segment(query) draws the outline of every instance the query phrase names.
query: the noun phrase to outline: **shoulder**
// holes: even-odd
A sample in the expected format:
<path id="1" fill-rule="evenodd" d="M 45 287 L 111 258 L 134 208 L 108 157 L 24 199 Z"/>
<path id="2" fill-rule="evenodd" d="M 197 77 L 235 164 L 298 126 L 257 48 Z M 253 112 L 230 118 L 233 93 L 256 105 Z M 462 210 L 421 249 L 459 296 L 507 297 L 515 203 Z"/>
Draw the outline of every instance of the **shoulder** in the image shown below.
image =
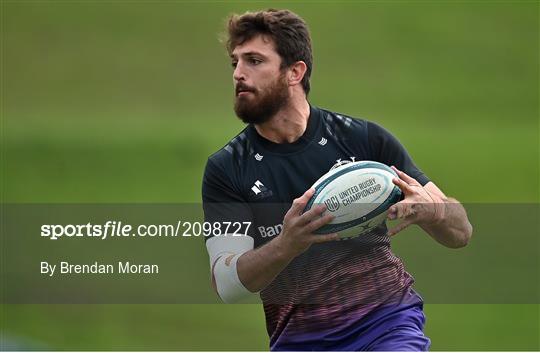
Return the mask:
<path id="1" fill-rule="evenodd" d="M 373 135 L 373 126 L 376 124 L 362 117 L 354 117 L 347 114 L 335 112 L 325 109 L 320 109 L 323 122 L 324 133 L 335 140 L 361 150 L 362 151 L 370 151 L 371 140 L 369 136 Z"/>
<path id="2" fill-rule="evenodd" d="M 320 109 L 323 122 L 327 127 L 339 133 L 347 132 L 349 131 L 356 132 L 359 130 L 363 130 L 367 128 L 368 120 L 358 117 L 353 117 L 349 115 L 328 110 L 327 109 L 319 108 Z"/>
<path id="3" fill-rule="evenodd" d="M 245 128 L 222 147 L 208 157 L 203 177 L 203 195 L 212 193 L 213 190 L 222 193 L 226 190 L 236 194 L 241 194 L 243 182 L 243 172 L 249 165 L 248 157 L 253 154 L 253 148 L 249 138 L 248 128 Z"/>
<path id="4" fill-rule="evenodd" d="M 226 144 L 208 157 L 207 168 L 215 168 L 229 171 L 238 167 L 245 158 L 253 154 L 253 148 L 249 138 L 248 137 L 248 128 L 246 127 Z"/>
<path id="5" fill-rule="evenodd" d="M 352 134 L 357 137 L 359 133 L 364 134 L 371 139 L 374 138 L 382 137 L 391 135 L 391 133 L 379 124 L 362 117 L 354 117 L 346 114 L 334 112 L 326 109 L 319 108 L 322 113 L 323 121 L 327 127 L 329 129 L 339 134 Z"/>
<path id="6" fill-rule="evenodd" d="M 371 142 L 372 138 L 377 136 L 390 134 L 389 132 L 376 123 L 365 118 L 361 117 L 355 117 L 342 113 L 335 112 L 325 109 L 319 108 L 321 112 L 324 127 L 329 135 L 342 139 L 345 138 L 351 138 L 355 141 Z"/>

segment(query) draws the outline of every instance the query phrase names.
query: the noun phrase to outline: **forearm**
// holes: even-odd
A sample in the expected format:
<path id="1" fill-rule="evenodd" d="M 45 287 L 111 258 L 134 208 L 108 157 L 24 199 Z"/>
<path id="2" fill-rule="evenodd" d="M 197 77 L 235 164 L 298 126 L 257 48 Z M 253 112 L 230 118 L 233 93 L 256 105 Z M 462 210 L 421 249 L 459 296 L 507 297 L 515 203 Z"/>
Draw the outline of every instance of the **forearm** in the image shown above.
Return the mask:
<path id="1" fill-rule="evenodd" d="M 323 214 L 327 207 L 322 205 L 303 212 L 308 201 L 313 195 L 315 189 L 309 189 L 301 197 L 294 200 L 292 205 L 283 219 L 283 229 L 279 235 L 259 248 L 254 249 L 253 237 L 246 237 L 247 241 L 239 239 L 233 243 L 233 239 L 215 237 L 208 240 L 207 245 L 212 265 L 212 284 L 224 302 L 234 302 L 247 294 L 260 291 L 267 287 L 286 266 L 297 256 L 304 252 L 314 243 L 321 243 L 338 239 L 337 234 L 330 234 L 316 235 L 312 232 L 334 219 L 331 214 Z"/>
<path id="2" fill-rule="evenodd" d="M 462 205 L 456 200 L 452 198 L 444 198 L 442 203 L 437 204 L 437 215 L 434 221 L 429 223 L 419 223 L 422 229 L 435 239 L 436 241 L 445 246 L 451 248 L 459 248 L 467 245 L 472 235 L 472 226 L 468 219 L 466 211 Z"/>
<path id="3" fill-rule="evenodd" d="M 267 287 L 284 268 L 291 262 L 295 255 L 286 249 L 283 243 L 281 235 L 261 247 L 248 251 L 238 258 L 237 265 L 238 276 L 243 285 L 251 292 L 257 292 Z"/>

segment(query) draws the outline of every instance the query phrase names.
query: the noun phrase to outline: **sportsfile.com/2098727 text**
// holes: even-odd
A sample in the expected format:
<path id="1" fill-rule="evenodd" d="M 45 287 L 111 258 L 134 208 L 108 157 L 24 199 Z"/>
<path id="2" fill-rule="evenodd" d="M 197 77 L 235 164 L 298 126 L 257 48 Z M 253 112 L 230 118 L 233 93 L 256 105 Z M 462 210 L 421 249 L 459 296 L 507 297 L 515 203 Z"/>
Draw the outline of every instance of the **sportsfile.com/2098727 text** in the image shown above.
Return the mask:
<path id="1" fill-rule="evenodd" d="M 249 232 L 251 226 L 251 222 L 192 222 L 179 220 L 176 224 L 142 224 L 135 226 L 118 221 L 108 221 L 102 224 L 94 224 L 90 223 L 82 224 L 45 224 L 41 226 L 41 237 L 47 237 L 53 240 L 65 237 L 72 238 L 88 237 L 100 239 L 134 237 L 165 237 L 232 236 L 246 236 Z"/>

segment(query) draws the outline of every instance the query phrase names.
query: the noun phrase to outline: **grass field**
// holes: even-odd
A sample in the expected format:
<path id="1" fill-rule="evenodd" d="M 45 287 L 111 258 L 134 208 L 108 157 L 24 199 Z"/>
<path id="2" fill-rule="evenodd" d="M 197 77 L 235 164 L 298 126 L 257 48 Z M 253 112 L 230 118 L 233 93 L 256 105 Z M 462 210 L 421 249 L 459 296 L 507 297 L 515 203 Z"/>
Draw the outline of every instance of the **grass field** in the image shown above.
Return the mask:
<path id="1" fill-rule="evenodd" d="M 291 8 L 301 14 L 310 24 L 314 41 L 315 65 L 310 101 L 316 105 L 379 122 L 400 138 L 417 163 L 446 193 L 470 204 L 538 203 L 540 199 L 538 100 L 538 3 L 526 1 L 396 2 L 254 2 L 66 2 L 2 1 L 2 134 L 1 197 L 6 203 L 110 203 L 199 202 L 201 177 L 207 156 L 225 144 L 243 126 L 232 114 L 231 72 L 227 58 L 217 39 L 226 14 L 271 6 Z M 256 305 L 2 305 L 0 322 L 3 339 L 58 350 L 266 350 L 268 342 L 262 308 Z M 426 304 L 427 330 L 434 350 L 540 350 L 540 309 L 538 302 L 520 303 L 510 300 L 505 304 Z M 397 253 L 406 252 L 408 232 L 393 244 Z M 540 249 L 538 241 L 528 248 L 537 259 Z M 407 258 L 411 268 L 420 267 L 414 258 Z"/>

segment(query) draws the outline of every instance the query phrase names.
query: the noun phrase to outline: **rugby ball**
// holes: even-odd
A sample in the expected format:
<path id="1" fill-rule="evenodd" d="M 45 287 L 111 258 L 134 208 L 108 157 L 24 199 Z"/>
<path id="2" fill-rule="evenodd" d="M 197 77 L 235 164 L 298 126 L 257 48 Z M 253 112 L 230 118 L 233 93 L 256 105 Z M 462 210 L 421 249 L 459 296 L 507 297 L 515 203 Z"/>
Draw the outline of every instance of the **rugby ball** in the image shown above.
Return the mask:
<path id="1" fill-rule="evenodd" d="M 311 209 L 314 205 L 325 204 L 327 209 L 335 218 L 329 223 L 318 229 L 313 233 L 320 234 L 338 233 L 341 239 L 354 237 L 371 232 L 386 221 L 387 211 L 389 207 L 401 199 L 401 190 L 391 180 L 398 177 L 392 169 L 384 164 L 373 161 L 359 161 L 345 164 L 332 169 L 313 184 L 315 192 L 307 204 L 304 211 Z"/>

